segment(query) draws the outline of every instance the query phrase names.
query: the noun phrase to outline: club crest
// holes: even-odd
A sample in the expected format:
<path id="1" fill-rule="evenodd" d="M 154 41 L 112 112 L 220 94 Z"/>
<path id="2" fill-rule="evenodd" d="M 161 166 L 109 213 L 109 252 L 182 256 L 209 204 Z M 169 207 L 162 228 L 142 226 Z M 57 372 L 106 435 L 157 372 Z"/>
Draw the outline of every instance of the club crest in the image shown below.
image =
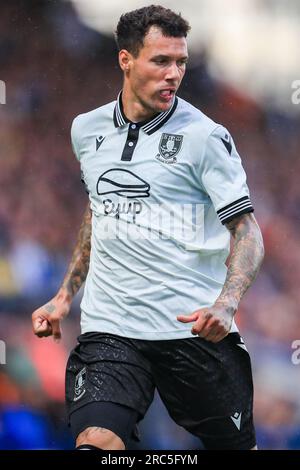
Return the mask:
<path id="1" fill-rule="evenodd" d="M 163 133 L 160 140 L 159 147 L 159 152 L 155 158 L 164 163 L 173 164 L 177 162 L 176 156 L 179 152 L 181 148 L 183 139 L 183 135 L 177 135 L 173 134 Z"/>
<path id="2" fill-rule="evenodd" d="M 84 386 L 86 379 L 86 368 L 84 367 L 77 375 L 75 381 L 75 385 L 74 390 L 75 394 L 74 401 L 76 401 L 78 400 L 85 394 L 86 390 Z"/>

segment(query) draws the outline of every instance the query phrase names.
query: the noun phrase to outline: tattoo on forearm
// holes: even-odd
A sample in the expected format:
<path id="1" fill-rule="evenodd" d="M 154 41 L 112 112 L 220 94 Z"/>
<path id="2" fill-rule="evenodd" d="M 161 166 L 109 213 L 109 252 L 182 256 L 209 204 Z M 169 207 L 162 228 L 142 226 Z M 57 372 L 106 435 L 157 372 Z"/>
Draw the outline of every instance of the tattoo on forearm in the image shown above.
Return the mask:
<path id="1" fill-rule="evenodd" d="M 247 214 L 238 220 L 233 221 L 227 225 L 234 239 L 234 245 L 232 254 L 229 263 L 227 275 L 224 286 L 218 300 L 219 302 L 233 300 L 237 306 L 243 295 L 253 282 L 257 275 L 264 257 L 264 249 L 262 236 L 253 214 Z"/>
<path id="2" fill-rule="evenodd" d="M 51 314 L 52 313 L 53 313 L 56 308 L 54 304 L 50 303 L 48 305 L 47 303 L 44 307 L 44 308 L 47 312 Z"/>
<path id="3" fill-rule="evenodd" d="M 63 287 L 65 287 L 72 298 L 78 291 L 85 280 L 88 272 L 89 267 L 91 244 L 91 213 L 89 205 L 86 210 L 84 216 L 79 232 L 78 238 L 73 254 L 68 270 L 63 282 Z"/>

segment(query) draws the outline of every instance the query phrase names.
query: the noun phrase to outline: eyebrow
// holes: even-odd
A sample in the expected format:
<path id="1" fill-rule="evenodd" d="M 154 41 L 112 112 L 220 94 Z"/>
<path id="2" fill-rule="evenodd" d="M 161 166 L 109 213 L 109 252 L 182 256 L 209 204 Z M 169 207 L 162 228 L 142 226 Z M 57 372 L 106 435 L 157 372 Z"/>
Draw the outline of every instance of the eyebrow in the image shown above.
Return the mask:
<path id="1" fill-rule="evenodd" d="M 170 59 L 171 57 L 171 56 L 160 54 L 158 55 L 154 56 L 150 59 L 152 60 L 163 59 Z M 178 60 L 183 60 L 187 61 L 189 57 L 187 56 L 183 56 L 177 59 Z"/>

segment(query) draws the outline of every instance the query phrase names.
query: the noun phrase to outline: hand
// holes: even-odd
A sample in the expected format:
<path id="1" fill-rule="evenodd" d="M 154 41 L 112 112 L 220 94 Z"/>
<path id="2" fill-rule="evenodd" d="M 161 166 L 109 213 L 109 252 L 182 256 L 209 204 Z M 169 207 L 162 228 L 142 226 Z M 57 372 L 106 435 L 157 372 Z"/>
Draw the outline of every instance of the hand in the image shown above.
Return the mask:
<path id="1" fill-rule="evenodd" d="M 235 310 L 223 304 L 219 304 L 215 303 L 212 307 L 200 309 L 191 314 L 186 316 L 182 315 L 177 316 L 177 320 L 183 323 L 195 322 L 191 331 L 193 335 L 198 335 L 208 341 L 215 343 L 220 341 L 227 336 L 230 331 Z"/>
<path id="2" fill-rule="evenodd" d="M 61 338 L 61 334 L 60 321 L 64 319 L 68 314 L 71 306 L 71 302 L 67 295 L 59 290 L 59 293 L 49 302 L 43 306 L 34 311 L 32 315 L 32 319 L 33 331 L 36 336 L 41 337 L 47 337 L 52 335 L 54 340 L 58 342 Z"/>

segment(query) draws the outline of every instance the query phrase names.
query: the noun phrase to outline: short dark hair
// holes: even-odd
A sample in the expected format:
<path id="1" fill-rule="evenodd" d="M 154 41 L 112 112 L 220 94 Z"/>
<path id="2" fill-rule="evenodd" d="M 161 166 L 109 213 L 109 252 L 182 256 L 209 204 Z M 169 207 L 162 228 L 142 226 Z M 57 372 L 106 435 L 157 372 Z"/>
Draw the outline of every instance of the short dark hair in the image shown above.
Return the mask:
<path id="1" fill-rule="evenodd" d="M 186 37 L 190 27 L 189 23 L 184 19 L 182 18 L 181 14 L 177 14 L 171 10 L 158 5 L 151 5 L 124 14 L 120 17 L 115 34 L 116 40 L 119 50 L 124 49 L 128 50 L 133 55 L 137 57 L 144 44 L 144 39 L 151 26 L 156 26 L 160 28 L 163 34 L 168 37 Z"/>

